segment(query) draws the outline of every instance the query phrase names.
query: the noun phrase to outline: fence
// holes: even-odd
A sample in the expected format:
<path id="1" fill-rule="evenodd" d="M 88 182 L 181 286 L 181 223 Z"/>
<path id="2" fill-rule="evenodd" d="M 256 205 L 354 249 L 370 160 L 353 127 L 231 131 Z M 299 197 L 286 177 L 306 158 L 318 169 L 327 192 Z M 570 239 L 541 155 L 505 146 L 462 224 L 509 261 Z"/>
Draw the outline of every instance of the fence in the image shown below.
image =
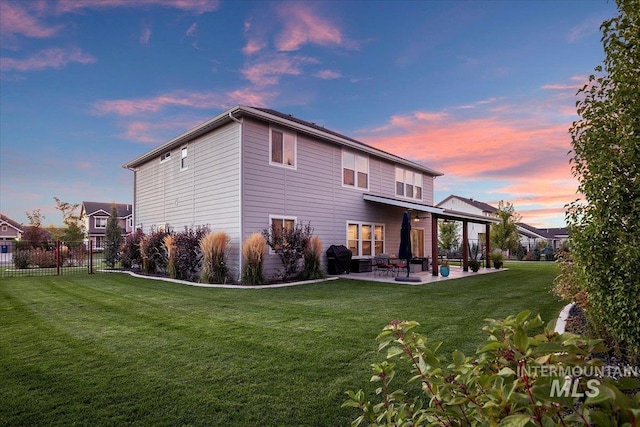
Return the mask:
<path id="1" fill-rule="evenodd" d="M 33 276 L 45 276 L 77 274 L 92 274 L 107 267 L 104 252 L 93 247 L 92 242 L 63 242 L 59 241 L 51 242 L 3 241 L 0 245 L 0 277 Z"/>

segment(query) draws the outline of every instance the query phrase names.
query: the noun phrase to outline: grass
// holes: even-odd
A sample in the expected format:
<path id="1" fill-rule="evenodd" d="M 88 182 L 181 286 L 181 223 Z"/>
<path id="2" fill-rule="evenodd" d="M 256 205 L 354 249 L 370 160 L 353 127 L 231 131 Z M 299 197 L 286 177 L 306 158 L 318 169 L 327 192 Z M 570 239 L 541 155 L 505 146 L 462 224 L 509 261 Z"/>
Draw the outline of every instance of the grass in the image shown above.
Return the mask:
<path id="1" fill-rule="evenodd" d="M 557 271 L 554 263 L 508 263 L 509 271 L 415 287 L 358 281 L 340 280 L 298 287 L 262 290 L 207 289 L 133 278 L 122 274 L 106 274 L 0 279 L 0 425 L 93 425 L 326 426 L 347 425 L 358 415 L 356 410 L 341 407 L 347 388 L 372 390 L 370 364 L 383 358 L 377 353 L 376 336 L 391 319 L 418 320 L 421 324 L 419 330 L 434 340 L 444 341 L 443 352 L 448 355 L 456 348 L 472 354 L 483 339 L 482 318 L 501 317 L 527 309 L 540 313 L 546 321 L 556 317 L 562 305 L 548 292 Z"/>

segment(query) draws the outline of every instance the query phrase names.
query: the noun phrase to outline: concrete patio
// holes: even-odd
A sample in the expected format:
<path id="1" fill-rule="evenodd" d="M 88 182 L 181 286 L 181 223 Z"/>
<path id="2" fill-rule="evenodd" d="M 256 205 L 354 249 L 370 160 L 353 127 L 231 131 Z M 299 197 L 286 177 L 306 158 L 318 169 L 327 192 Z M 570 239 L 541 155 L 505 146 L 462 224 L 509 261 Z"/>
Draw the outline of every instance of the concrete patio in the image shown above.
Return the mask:
<path id="1" fill-rule="evenodd" d="M 478 272 L 472 272 L 471 270 L 464 272 L 461 266 L 451 266 L 449 277 L 433 276 L 432 271 L 411 272 L 410 277 L 419 279 L 419 281 L 409 282 L 395 281 L 396 275 L 385 272 L 371 272 L 359 273 L 341 274 L 336 277 L 346 279 L 372 281 L 413 286 L 462 278 L 482 274 L 490 274 L 505 271 L 508 269 L 480 268 Z M 406 277 L 406 270 L 402 270 L 397 277 Z"/>

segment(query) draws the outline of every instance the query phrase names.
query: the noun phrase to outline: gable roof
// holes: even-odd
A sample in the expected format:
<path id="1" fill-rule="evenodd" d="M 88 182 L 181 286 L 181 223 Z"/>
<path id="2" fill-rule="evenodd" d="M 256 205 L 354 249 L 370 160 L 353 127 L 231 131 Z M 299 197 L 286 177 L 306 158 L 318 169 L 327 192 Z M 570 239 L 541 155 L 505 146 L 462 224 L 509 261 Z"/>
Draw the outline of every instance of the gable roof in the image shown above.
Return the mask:
<path id="1" fill-rule="evenodd" d="M 460 196 L 454 195 L 450 195 L 442 201 L 435 206 L 439 206 L 449 200 L 455 198 L 460 200 L 482 211 L 482 212 L 495 213 L 498 209 L 486 203 L 475 200 L 472 198 L 465 198 Z"/>
<path id="2" fill-rule="evenodd" d="M 97 213 L 103 213 L 106 215 L 110 215 L 111 207 L 114 203 L 108 202 L 93 202 L 83 201 L 82 203 L 81 212 L 88 216 L 93 215 Z M 122 204 L 116 203 L 117 214 L 119 218 L 125 218 L 132 215 L 132 204 Z"/>
<path id="3" fill-rule="evenodd" d="M 2 214 L 0 214 L 0 224 L 6 224 L 12 227 L 18 231 L 23 233 L 23 226 L 17 222 L 6 216 Z"/>
<path id="4" fill-rule="evenodd" d="M 569 230 L 566 228 L 537 228 L 524 223 L 517 223 L 517 226 L 529 233 L 536 234 L 530 237 L 538 237 L 546 239 L 554 239 L 565 238 L 569 236 Z M 528 235 L 524 233 L 522 234 Z"/>
<path id="5" fill-rule="evenodd" d="M 124 168 L 133 169 L 160 155 L 165 152 L 180 146 L 232 121 L 236 121 L 245 116 L 277 124 L 311 136 L 378 157 L 419 171 L 432 176 L 440 176 L 444 174 L 421 164 L 408 160 L 366 144 L 326 128 L 271 109 L 238 105 L 162 144 L 154 149 L 123 165 Z"/>

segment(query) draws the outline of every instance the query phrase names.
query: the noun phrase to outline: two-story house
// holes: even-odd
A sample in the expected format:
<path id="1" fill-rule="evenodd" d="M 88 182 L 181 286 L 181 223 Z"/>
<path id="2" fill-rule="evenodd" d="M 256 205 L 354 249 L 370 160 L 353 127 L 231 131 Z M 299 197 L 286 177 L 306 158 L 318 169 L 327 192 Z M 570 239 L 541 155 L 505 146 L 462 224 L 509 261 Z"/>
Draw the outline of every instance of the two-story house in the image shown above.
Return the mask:
<path id="1" fill-rule="evenodd" d="M 104 242 L 106 231 L 107 222 L 110 216 L 111 210 L 114 203 L 104 202 L 96 202 L 82 201 L 80 217 L 84 219 L 84 225 L 88 240 L 94 249 L 101 250 L 104 248 Z M 118 224 L 122 230 L 124 235 L 131 233 L 132 229 L 133 208 L 131 204 L 115 203 L 118 219 Z"/>
<path id="2" fill-rule="evenodd" d="M 398 250 L 403 212 L 410 208 L 420 220 L 413 223 L 414 255 L 431 256 L 431 216 L 418 213 L 444 212 L 432 206 L 434 179 L 442 174 L 426 166 L 394 155 L 317 125 L 270 109 L 236 106 L 123 165 L 134 173 L 134 227 L 147 232 L 168 227 L 176 231 L 188 227 L 208 226 L 212 231 L 224 230 L 232 238 L 227 260 L 233 272 L 239 277 L 242 265 L 241 244 L 251 234 L 273 227 L 281 227 L 298 222 L 305 224 L 309 223 L 326 248 L 333 244 L 344 245 L 351 249 L 354 258 L 368 258 L 380 253 L 395 254 Z M 278 257 L 272 254 L 264 261 L 267 273 L 274 273 L 279 267 Z"/>

